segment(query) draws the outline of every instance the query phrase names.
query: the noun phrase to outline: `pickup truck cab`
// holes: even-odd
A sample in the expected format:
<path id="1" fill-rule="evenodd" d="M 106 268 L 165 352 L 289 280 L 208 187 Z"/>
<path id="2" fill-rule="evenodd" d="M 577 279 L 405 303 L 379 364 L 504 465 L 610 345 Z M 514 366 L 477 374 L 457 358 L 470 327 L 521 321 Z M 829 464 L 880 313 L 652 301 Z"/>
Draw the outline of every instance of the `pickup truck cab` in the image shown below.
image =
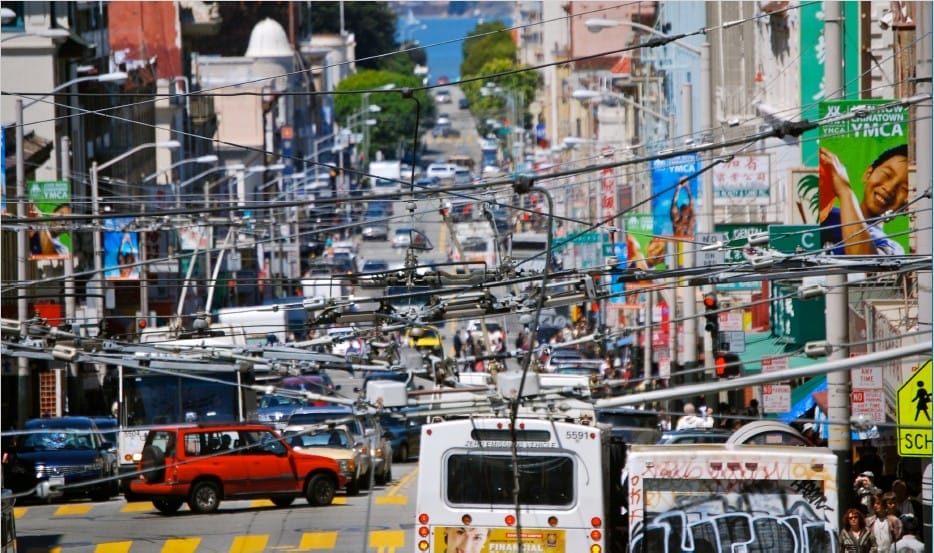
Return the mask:
<path id="1" fill-rule="evenodd" d="M 139 478 L 130 483 L 127 500 L 151 501 L 162 514 L 173 514 L 186 502 L 192 511 L 198 513 L 215 513 L 223 499 L 268 499 L 278 506 L 288 506 L 298 497 L 305 497 L 311 506 L 330 505 L 338 488 L 346 486 L 347 480 L 334 459 L 295 450 L 270 427 L 258 424 L 206 424 L 202 425 L 181 425 L 152 428 L 147 436 L 139 465 Z"/>

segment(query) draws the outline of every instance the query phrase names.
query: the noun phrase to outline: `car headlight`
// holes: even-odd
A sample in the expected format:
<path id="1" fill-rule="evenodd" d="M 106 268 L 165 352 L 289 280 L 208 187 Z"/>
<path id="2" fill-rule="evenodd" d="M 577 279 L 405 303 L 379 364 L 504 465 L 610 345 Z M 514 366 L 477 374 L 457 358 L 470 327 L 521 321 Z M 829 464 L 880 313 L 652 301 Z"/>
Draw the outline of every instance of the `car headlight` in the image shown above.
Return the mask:
<path id="1" fill-rule="evenodd" d="M 349 472 L 353 470 L 352 461 L 344 459 L 338 461 L 339 469 L 343 472 Z"/>

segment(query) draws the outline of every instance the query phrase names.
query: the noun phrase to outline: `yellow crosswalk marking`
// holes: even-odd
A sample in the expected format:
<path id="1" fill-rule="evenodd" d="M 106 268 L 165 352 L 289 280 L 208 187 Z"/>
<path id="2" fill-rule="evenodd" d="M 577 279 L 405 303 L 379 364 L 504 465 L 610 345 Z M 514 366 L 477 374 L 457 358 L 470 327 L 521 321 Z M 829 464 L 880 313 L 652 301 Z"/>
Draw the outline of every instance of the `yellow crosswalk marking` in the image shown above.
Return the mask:
<path id="1" fill-rule="evenodd" d="M 122 541 L 120 542 L 113 542 L 98 544 L 95 548 L 95 553 L 129 553 L 131 547 L 133 542 L 131 541 Z"/>
<path id="2" fill-rule="evenodd" d="M 55 547 L 47 548 L 37 547 L 33 547 L 27 550 L 26 549 L 26 553 L 62 553 L 62 549 L 59 545 Z"/>
<path id="3" fill-rule="evenodd" d="M 262 499 L 260 500 L 255 500 L 251 502 L 250 506 L 251 508 L 270 507 L 276 506 L 270 500 L 266 499 Z"/>
<path id="4" fill-rule="evenodd" d="M 332 504 L 337 505 L 346 505 L 347 503 L 347 497 L 345 496 L 337 496 L 332 499 Z"/>
<path id="5" fill-rule="evenodd" d="M 84 515 L 90 512 L 94 505 L 92 504 L 83 504 L 79 505 L 63 505 L 57 508 L 53 516 L 71 516 Z"/>
<path id="6" fill-rule="evenodd" d="M 14 519 L 18 519 L 23 516 L 28 512 L 29 508 L 25 507 L 14 507 Z"/>
<path id="7" fill-rule="evenodd" d="M 407 496 L 379 496 L 375 498 L 375 504 L 380 505 L 407 505 Z"/>
<path id="8" fill-rule="evenodd" d="M 403 530 L 386 530 L 384 531 L 371 531 L 369 537 L 369 547 L 376 548 L 379 553 L 388 553 L 387 550 L 392 551 L 404 545 L 405 541 L 405 535 Z"/>
<path id="9" fill-rule="evenodd" d="M 134 502 L 132 503 L 128 503 L 121 508 L 121 512 L 125 512 L 129 513 L 136 512 L 146 512 L 155 510 L 154 505 L 150 502 Z"/>
<path id="10" fill-rule="evenodd" d="M 298 550 L 302 551 L 320 549 L 333 550 L 336 544 L 338 532 L 312 532 L 303 534 L 302 539 L 299 545 Z"/>
<path id="11" fill-rule="evenodd" d="M 233 543 L 230 549 L 230 553 L 260 553 L 265 550 L 268 539 L 268 535 L 250 535 L 246 536 L 238 536 L 234 538 Z"/>
<path id="12" fill-rule="evenodd" d="M 161 550 L 161 553 L 194 553 L 200 543 L 201 539 L 199 538 L 177 538 L 175 539 L 168 539 Z"/>

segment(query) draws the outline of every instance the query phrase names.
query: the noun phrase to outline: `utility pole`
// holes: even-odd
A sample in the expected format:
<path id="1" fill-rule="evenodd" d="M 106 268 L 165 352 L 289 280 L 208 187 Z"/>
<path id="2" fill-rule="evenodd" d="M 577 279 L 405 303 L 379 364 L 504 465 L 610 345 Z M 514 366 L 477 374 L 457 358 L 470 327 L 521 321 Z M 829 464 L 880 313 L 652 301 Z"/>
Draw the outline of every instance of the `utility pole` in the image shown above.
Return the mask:
<path id="1" fill-rule="evenodd" d="M 74 247 L 72 247 L 72 252 L 68 259 L 63 260 L 65 281 L 64 284 L 64 296 L 65 318 L 67 323 L 74 325 L 76 317 L 75 285 L 74 272 Z M 69 190 L 71 190 L 70 182 L 71 180 L 71 160 L 70 156 L 71 152 L 70 138 L 66 136 L 61 138 L 61 157 L 60 161 L 61 173 L 61 178 L 69 182 Z M 72 332 L 76 332 L 73 327 Z M 74 238 L 72 243 L 75 243 Z"/>
<path id="2" fill-rule="evenodd" d="M 713 128 L 712 107 L 710 51 L 710 44 L 706 42 L 700 46 L 700 86 L 701 90 L 700 107 L 700 134 L 701 143 L 711 142 L 711 134 Z M 713 178 L 711 171 L 701 175 L 702 183 L 701 195 L 704 208 L 700 220 L 702 233 L 713 233 L 715 229 Z M 716 378 L 715 371 L 715 358 L 718 338 L 705 331 L 704 336 L 704 372 L 705 378 Z M 717 406 L 716 397 L 711 395 L 706 398 L 707 407 L 713 407 Z M 704 286 L 702 291 L 705 295 L 717 293 L 713 285 Z M 700 162 L 702 168 L 708 156 L 702 155 Z"/>
<path id="3" fill-rule="evenodd" d="M 839 423 L 829 425 L 828 447 L 838 456 L 837 475 L 839 505 L 851 505 L 851 489 L 852 467 L 851 442 L 849 424 L 838 424 L 850 421 L 850 371 L 836 371 L 827 375 L 828 389 L 828 414 L 830 419 Z M 829 275 L 827 279 L 826 309 L 825 316 L 826 339 L 831 346 L 831 352 L 828 356 L 828 360 L 839 360 L 848 358 L 848 292 L 846 275 Z M 825 15 L 825 88 L 828 100 L 842 98 L 842 44 L 843 36 L 842 3 L 827 1 L 824 5 Z"/>
<path id="4" fill-rule="evenodd" d="M 932 127 L 932 110 L 930 97 L 932 93 L 932 48 L 931 31 L 932 10 L 929 2 L 918 3 L 919 16 L 917 19 L 915 36 L 922 38 L 917 45 L 917 58 L 915 66 L 916 82 L 915 94 L 926 94 L 929 99 L 916 105 L 914 109 L 916 156 L 916 193 L 923 195 L 914 209 L 916 220 L 914 231 L 918 254 L 930 256 L 932 252 L 932 198 L 927 193 L 931 191 L 932 183 Z M 918 316 L 917 331 L 932 332 L 932 272 L 928 271 L 918 271 Z M 927 479 L 928 485 L 922 488 L 922 502 L 930 515 L 932 500 L 931 480 Z M 923 542 L 931 545 L 933 537 L 931 517 L 924 517 Z M 923 460 L 922 474 L 930 475 L 932 469 L 931 458 Z"/>
<path id="5" fill-rule="evenodd" d="M 18 281 L 17 296 L 17 306 L 21 337 L 25 337 L 28 317 L 28 300 L 26 295 L 27 267 L 30 251 L 27 236 L 27 226 L 22 223 L 17 231 L 17 277 Z M 17 217 L 20 221 L 24 221 L 26 217 L 26 203 L 27 199 L 25 183 L 24 139 L 23 120 L 23 103 L 21 99 L 17 99 L 15 103 L 16 112 L 15 129 L 16 149 L 15 153 L 16 171 L 16 187 Z M 33 398 L 28 358 L 18 356 L 17 363 L 18 388 L 17 411 L 17 426 L 21 427 L 30 416 L 31 403 Z"/>
<path id="6" fill-rule="evenodd" d="M 679 283 L 677 296 L 681 296 L 681 311 L 679 317 L 672 316 L 672 320 L 680 317 L 683 321 L 683 339 L 681 345 L 683 349 L 683 371 L 693 371 L 697 365 L 697 344 L 696 297 L 695 288 L 691 286 L 681 287 Z M 692 101 L 693 87 L 691 83 L 685 83 L 682 88 L 682 133 L 686 135 L 693 135 L 694 131 L 693 124 L 693 105 Z M 682 261 L 682 267 L 689 268 L 694 267 L 694 248 L 690 248 L 691 250 Z M 670 359 L 677 359 L 677 350 L 673 350 L 670 354 Z"/>

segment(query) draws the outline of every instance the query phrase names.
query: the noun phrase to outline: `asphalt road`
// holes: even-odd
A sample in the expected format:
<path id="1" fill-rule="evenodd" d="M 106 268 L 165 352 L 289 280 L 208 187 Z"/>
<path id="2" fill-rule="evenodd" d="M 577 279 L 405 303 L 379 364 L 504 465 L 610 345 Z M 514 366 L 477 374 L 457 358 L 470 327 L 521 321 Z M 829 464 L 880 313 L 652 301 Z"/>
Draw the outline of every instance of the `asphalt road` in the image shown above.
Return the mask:
<path id="1" fill-rule="evenodd" d="M 310 551 L 321 550 L 350 552 L 354 551 L 390 553 L 413 550 L 414 505 L 417 461 L 393 464 L 393 482 L 353 497 L 339 494 L 332 505 L 325 507 L 311 507 L 302 499 L 287 508 L 276 507 L 266 500 L 222 502 L 218 513 L 206 515 L 193 514 L 186 506 L 176 515 L 166 517 L 155 510 L 151 503 L 128 503 L 119 498 L 104 502 L 70 500 L 51 503 L 18 504 L 15 508 L 19 552 L 58 551 L 80 553 L 213 552 Z"/>

